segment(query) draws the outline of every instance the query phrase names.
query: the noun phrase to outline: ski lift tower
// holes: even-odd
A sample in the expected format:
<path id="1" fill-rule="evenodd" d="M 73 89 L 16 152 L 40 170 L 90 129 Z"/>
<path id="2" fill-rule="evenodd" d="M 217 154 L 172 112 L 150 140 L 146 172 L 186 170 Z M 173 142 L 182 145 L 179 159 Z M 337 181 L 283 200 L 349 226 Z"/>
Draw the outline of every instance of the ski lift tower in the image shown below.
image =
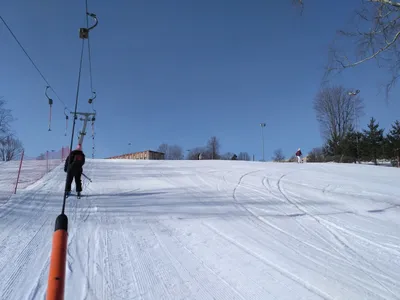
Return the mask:
<path id="1" fill-rule="evenodd" d="M 83 145 L 83 141 L 84 137 L 86 134 L 86 129 L 88 121 L 94 121 L 95 119 L 96 113 L 90 113 L 76 112 L 76 114 L 73 112 L 70 113 L 74 115 L 75 115 L 75 121 L 78 117 L 78 115 L 81 116 L 80 120 L 83 121 L 83 125 L 82 129 L 79 133 L 79 135 L 78 144 Z"/>

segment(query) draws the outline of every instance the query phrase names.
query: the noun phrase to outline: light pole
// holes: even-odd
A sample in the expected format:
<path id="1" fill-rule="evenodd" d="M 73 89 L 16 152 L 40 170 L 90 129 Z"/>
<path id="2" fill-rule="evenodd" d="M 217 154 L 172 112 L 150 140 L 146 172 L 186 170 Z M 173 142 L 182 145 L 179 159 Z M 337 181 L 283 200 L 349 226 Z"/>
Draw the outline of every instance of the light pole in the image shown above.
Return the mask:
<path id="1" fill-rule="evenodd" d="M 128 154 L 131 154 L 132 150 L 131 149 L 131 145 L 132 145 L 130 141 L 128 144 Z"/>
<path id="2" fill-rule="evenodd" d="M 266 123 L 260 123 L 262 136 L 262 157 L 263 157 L 262 161 L 265 161 L 264 154 L 264 127 L 266 127 Z"/>
<path id="3" fill-rule="evenodd" d="M 358 117 L 356 111 L 356 100 L 354 97 L 354 103 L 353 105 L 354 109 L 355 123 L 356 121 L 355 127 L 356 125 L 355 131 L 356 129 L 356 159 L 358 162 L 359 158 L 359 146 L 358 129 Z M 360 90 L 356 90 L 355 92 L 349 92 L 348 95 L 352 97 L 358 95 L 360 92 Z"/>
<path id="4" fill-rule="evenodd" d="M 186 152 L 187 150 L 187 159 L 190 160 L 190 155 L 191 149 L 187 149 Z"/>

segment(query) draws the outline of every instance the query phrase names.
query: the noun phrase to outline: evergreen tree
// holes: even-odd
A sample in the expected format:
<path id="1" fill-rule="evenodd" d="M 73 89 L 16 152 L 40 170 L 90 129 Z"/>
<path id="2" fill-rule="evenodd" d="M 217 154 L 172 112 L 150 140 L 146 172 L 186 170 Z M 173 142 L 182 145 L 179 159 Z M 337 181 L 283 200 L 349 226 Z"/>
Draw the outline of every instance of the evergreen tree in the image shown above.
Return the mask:
<path id="1" fill-rule="evenodd" d="M 327 140 L 323 148 L 323 153 L 327 158 L 330 161 L 340 162 L 340 160 L 343 150 L 342 152 L 342 147 L 343 139 L 336 135 L 333 135 L 332 137 Z"/>
<path id="2" fill-rule="evenodd" d="M 400 161 L 400 121 L 396 120 L 394 124 L 392 124 L 392 128 L 387 135 L 386 141 L 387 140 L 386 148 L 388 156 L 388 158 L 397 158 L 398 161 Z"/>
<path id="3" fill-rule="evenodd" d="M 382 157 L 385 159 L 389 160 L 396 156 L 391 149 L 391 145 L 389 141 L 387 134 L 384 138 L 382 148 Z"/>
<path id="4" fill-rule="evenodd" d="M 351 129 L 347 134 L 342 144 L 343 154 L 344 158 L 344 162 L 354 162 L 352 163 L 360 162 L 360 158 L 362 154 L 362 144 L 363 142 L 362 133 L 354 131 L 354 129 Z"/>
<path id="5" fill-rule="evenodd" d="M 368 130 L 363 130 L 365 143 L 362 144 L 366 147 L 363 147 L 363 156 L 369 160 L 373 160 L 376 166 L 377 164 L 377 159 L 382 156 L 382 148 L 384 139 L 383 134 L 385 129 L 379 129 L 379 123 L 372 117 L 368 126 Z"/>
<path id="6" fill-rule="evenodd" d="M 353 126 L 351 126 L 346 134 L 340 139 L 337 137 L 334 139 L 329 139 L 326 143 L 323 149 L 324 155 L 330 160 L 337 162 L 349 163 L 353 163 L 360 162 L 360 158 L 362 155 L 362 150 L 363 136 L 361 132 L 356 132 Z"/>

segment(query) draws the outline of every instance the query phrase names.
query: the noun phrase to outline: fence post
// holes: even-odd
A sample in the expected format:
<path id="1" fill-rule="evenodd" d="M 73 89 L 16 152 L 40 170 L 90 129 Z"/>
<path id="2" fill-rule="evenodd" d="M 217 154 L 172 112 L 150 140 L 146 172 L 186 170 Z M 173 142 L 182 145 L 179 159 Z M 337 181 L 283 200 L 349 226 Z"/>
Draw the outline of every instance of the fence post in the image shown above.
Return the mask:
<path id="1" fill-rule="evenodd" d="M 21 169 L 24 156 L 24 151 L 23 149 L 20 162 L 18 174 L 17 179 L 15 186 L 14 194 L 16 194 L 18 184 L 20 176 Z"/>

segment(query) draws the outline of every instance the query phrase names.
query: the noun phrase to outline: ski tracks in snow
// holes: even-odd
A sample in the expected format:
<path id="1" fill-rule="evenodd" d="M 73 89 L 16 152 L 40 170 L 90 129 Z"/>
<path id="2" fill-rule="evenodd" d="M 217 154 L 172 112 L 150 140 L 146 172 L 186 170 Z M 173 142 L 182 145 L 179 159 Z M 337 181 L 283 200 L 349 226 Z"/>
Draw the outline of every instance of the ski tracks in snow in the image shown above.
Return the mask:
<path id="1" fill-rule="evenodd" d="M 29 193 L 23 190 L 20 191 L 20 196 L 11 199 L 7 204 L 2 206 L 0 242 L 0 277 L 4 279 L 0 281 L 0 299 L 10 299 L 14 298 L 23 299 L 33 299 L 37 298 L 41 288 L 47 283 L 43 278 L 48 272 L 49 259 L 46 249 L 51 246 L 51 235 L 52 229 L 50 229 L 51 223 L 47 208 L 52 199 L 50 189 L 58 190 L 51 184 L 42 180 L 36 183 L 37 189 L 34 193 Z M 20 289 L 22 285 L 27 287 L 27 289 Z M 35 271 L 34 274 L 30 273 L 33 267 Z"/>
<path id="2" fill-rule="evenodd" d="M 387 270 L 388 264 L 379 265 L 382 260 L 392 255 L 395 267 L 399 265 L 398 248 L 371 239 L 341 223 L 340 217 L 352 214 L 335 215 L 337 219 L 325 217 L 318 205 L 330 210 L 329 204 L 318 202 L 332 190 L 340 188 L 337 182 L 327 184 L 313 195 L 316 199 L 307 198 L 306 189 L 313 186 L 293 187 L 287 178 L 303 169 L 287 165 L 277 170 L 240 165 L 222 168 L 187 168 L 183 171 L 164 162 L 122 164 L 122 162 L 102 161 L 98 164 L 88 160 L 87 169 L 94 182 L 85 186 L 87 197 L 68 199 L 67 212 L 70 219 L 67 260 L 66 299 L 166 299 L 220 299 L 224 300 L 263 299 L 369 299 L 395 299 L 399 293 L 398 275 Z M 0 231 L 0 298 L 36 299 L 45 297 L 53 224 L 61 201 L 53 199 L 54 186 L 59 184 L 61 191 L 65 178 L 63 173 L 44 186 L 39 185 L 23 198 L 3 206 L 1 228 L 13 228 L 18 234 L 14 237 L 10 232 Z M 19 221 L 18 211 L 23 203 L 27 209 L 24 221 Z M 118 163 L 123 173 L 114 172 L 113 164 Z M 105 169 L 113 171 L 113 177 L 103 174 Z M 17 290 L 24 282 L 29 282 L 24 290 Z M 367 255 L 379 252 L 374 261 Z M 8 263 L 12 256 L 15 266 Z M 8 250 L 2 246 L 8 244 L 12 247 Z M 57 202 L 57 209 L 52 207 Z"/>
<path id="3" fill-rule="evenodd" d="M 394 288 L 397 284 L 395 279 L 394 281 L 390 276 L 387 276 L 383 271 L 353 248 L 346 239 L 337 232 L 337 230 L 358 238 L 375 246 L 383 249 L 395 255 L 399 254 L 397 251 L 374 242 L 343 228 L 343 227 L 314 214 L 310 212 L 302 206 L 300 202 L 288 196 L 285 191 L 282 185 L 282 179 L 288 174 L 284 174 L 279 179 L 277 185 L 280 192 L 288 202 L 294 205 L 302 214 L 310 217 L 327 230 L 338 243 L 338 248 L 332 245 L 334 250 L 346 260 L 349 264 L 363 272 L 374 281 L 385 291 L 393 296 L 397 297 L 396 293 L 393 292 L 391 288 L 388 288 L 386 284 L 375 277 L 380 276 L 386 283 L 390 283 Z M 355 260 L 362 264 L 356 265 Z M 321 191 L 324 193 L 326 189 L 325 188 Z M 369 266 L 369 268 L 364 266 L 365 264 Z M 375 272 L 371 269 L 377 270 Z"/>
<path id="4" fill-rule="evenodd" d="M 248 185 L 244 186 L 242 182 L 246 176 L 260 172 L 261 170 L 255 170 L 243 174 L 240 176 L 238 181 L 232 191 L 232 197 L 234 200 L 234 205 L 241 211 L 245 211 L 248 215 L 249 224 L 254 227 L 258 231 L 264 232 L 268 234 L 271 232 L 266 230 L 265 226 L 276 229 L 294 239 L 297 238 L 291 234 L 272 224 L 266 221 L 261 217 L 257 215 L 252 211 L 248 208 L 246 203 L 242 204 L 237 197 L 237 191 L 240 187 L 244 187 L 245 189 L 256 190 Z M 298 284 L 323 299 L 332 299 L 327 295 L 320 291 L 315 287 L 307 283 L 302 281 L 294 275 L 289 272 L 291 271 L 285 271 L 261 256 L 256 255 L 250 250 L 242 245 L 238 243 L 232 242 L 232 240 L 225 235 L 218 233 L 218 231 L 207 222 L 205 225 L 212 229 L 222 237 L 227 239 L 242 250 L 269 265 L 274 267 L 274 269 L 285 275 L 288 278 L 295 281 Z M 284 246 L 284 247 L 296 252 L 298 255 L 305 256 L 295 250 L 287 244 L 283 244 L 278 240 L 274 242 L 277 242 Z M 213 185 L 202 178 L 199 179 L 210 186 Z M 229 184 L 224 175 L 223 176 L 225 182 L 229 187 Z M 221 192 L 220 184 L 218 184 L 217 190 Z M 234 226 L 231 230 L 241 230 Z M 319 249 L 314 246 L 309 245 L 313 248 Z M 268 295 L 269 298 L 273 297 L 272 295 Z M 227 218 L 221 217 L 224 219 L 228 220 Z M 228 189 L 224 191 L 228 191 Z"/>
<path id="5" fill-rule="evenodd" d="M 393 288 L 397 282 L 387 275 L 379 268 L 361 255 L 346 242 L 338 233 L 333 231 L 332 226 L 342 230 L 340 226 L 333 224 L 318 216 L 314 215 L 308 211 L 298 202 L 288 196 L 282 186 L 282 179 L 289 174 L 284 174 L 277 180 L 277 188 L 281 197 L 273 193 L 271 183 L 266 175 L 262 180 L 262 184 L 274 199 L 282 199 L 295 207 L 300 213 L 287 215 L 288 217 L 307 216 L 313 219 L 325 229 L 330 234 L 331 234 L 338 245 L 332 249 L 338 254 L 333 254 L 329 248 L 323 249 L 318 246 L 312 245 L 297 238 L 292 234 L 283 230 L 257 214 L 249 207 L 257 205 L 250 205 L 245 202 L 241 203 L 237 197 L 237 192 L 239 188 L 247 189 L 262 195 L 263 193 L 253 186 L 248 184 L 243 184 L 243 179 L 250 174 L 256 173 L 259 171 L 254 171 L 243 174 L 233 188 L 232 197 L 239 205 L 257 220 L 279 231 L 284 233 L 295 240 L 304 244 L 312 247 L 319 251 L 348 264 L 352 266 L 355 270 L 359 270 L 378 284 L 375 287 L 371 286 L 372 289 L 366 287 L 371 293 L 376 294 L 376 297 L 384 297 L 381 295 L 388 294 L 396 297 L 396 294 L 387 285 L 389 282 Z M 318 237 L 329 246 L 333 246 L 322 233 L 318 233 L 319 229 L 314 231 L 305 227 L 294 218 L 299 225 L 307 232 Z M 360 285 L 365 284 L 365 281 L 358 276 L 353 278 L 358 281 Z M 306 257 L 314 263 L 319 263 L 310 257 Z M 359 261 L 363 263 L 356 265 L 354 261 Z M 259 223 L 259 229 L 263 230 L 263 226 Z M 299 252 L 299 255 L 303 256 L 305 255 Z M 377 276 L 381 277 L 381 280 L 377 279 Z M 332 273 L 337 273 L 333 269 Z M 381 292 L 376 293 L 377 289 Z M 218 190 L 221 190 L 218 185 Z M 244 196 L 247 193 L 243 192 Z M 325 189 L 321 191 L 324 193 Z M 225 178 L 225 182 L 228 183 Z"/>
<path id="6" fill-rule="evenodd" d="M 311 292 L 319 296 L 323 299 L 329 300 L 334 299 L 328 295 L 314 286 L 308 283 L 297 276 L 293 273 L 283 268 L 277 263 L 275 263 L 256 253 L 251 250 L 237 241 L 231 238 L 220 232 L 215 228 L 207 223 L 207 225 L 209 228 L 222 237 L 252 256 L 258 259 L 264 263 L 271 267 L 280 273 L 284 276 L 290 279 L 299 284 L 307 289 Z"/>

